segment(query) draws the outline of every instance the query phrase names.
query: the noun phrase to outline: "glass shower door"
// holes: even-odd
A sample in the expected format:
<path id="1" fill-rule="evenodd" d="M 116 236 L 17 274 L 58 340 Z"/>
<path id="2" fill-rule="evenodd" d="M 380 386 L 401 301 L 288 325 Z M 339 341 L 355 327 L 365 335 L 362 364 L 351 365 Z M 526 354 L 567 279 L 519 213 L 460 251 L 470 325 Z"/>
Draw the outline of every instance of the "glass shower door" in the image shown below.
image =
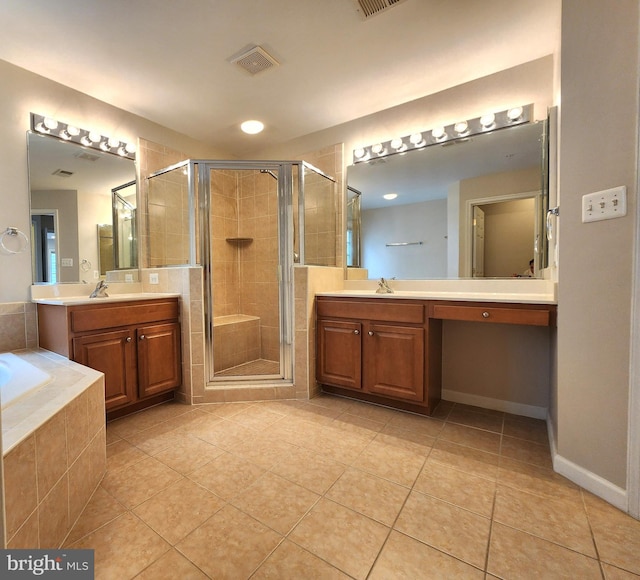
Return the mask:
<path id="1" fill-rule="evenodd" d="M 205 208 L 200 214 L 208 218 L 200 224 L 208 233 L 208 241 L 204 252 L 208 266 L 207 290 L 209 295 L 208 330 L 211 338 L 208 342 L 208 356 L 209 382 L 233 382 L 290 380 L 292 376 L 291 337 L 292 249 L 291 166 L 234 162 L 208 162 L 198 167 L 199 190 L 206 193 Z"/>

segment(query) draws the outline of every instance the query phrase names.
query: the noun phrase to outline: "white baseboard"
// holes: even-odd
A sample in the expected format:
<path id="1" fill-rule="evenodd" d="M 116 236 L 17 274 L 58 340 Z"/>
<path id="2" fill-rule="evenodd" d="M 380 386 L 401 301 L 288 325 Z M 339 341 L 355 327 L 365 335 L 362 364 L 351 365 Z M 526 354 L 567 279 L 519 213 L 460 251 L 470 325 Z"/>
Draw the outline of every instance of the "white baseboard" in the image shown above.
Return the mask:
<path id="1" fill-rule="evenodd" d="M 617 486 L 597 475 L 583 468 L 558 454 L 554 431 L 550 418 L 547 422 L 552 460 L 554 471 L 567 478 L 574 483 L 606 501 L 624 512 L 628 512 L 629 506 L 629 500 L 627 491 Z"/>
<path id="2" fill-rule="evenodd" d="M 547 408 L 529 405 L 507 401 L 445 389 L 443 389 L 441 395 L 443 400 L 485 408 L 538 419 L 547 420 Z"/>

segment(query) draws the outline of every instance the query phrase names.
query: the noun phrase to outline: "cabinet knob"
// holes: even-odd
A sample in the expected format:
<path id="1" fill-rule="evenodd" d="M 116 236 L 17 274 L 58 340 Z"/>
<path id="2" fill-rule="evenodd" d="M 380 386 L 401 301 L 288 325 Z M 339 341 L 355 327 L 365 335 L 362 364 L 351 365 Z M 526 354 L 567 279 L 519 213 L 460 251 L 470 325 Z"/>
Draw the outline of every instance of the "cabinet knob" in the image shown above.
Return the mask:
<path id="1" fill-rule="evenodd" d="M 128 343 L 131 343 L 132 339 L 131 337 L 128 337 L 124 340 Z"/>
<path id="2" fill-rule="evenodd" d="M 484 311 L 483 313 L 482 311 L 482 317 L 485 318 L 489 318 L 490 314 L 488 311 Z"/>
<path id="3" fill-rule="evenodd" d="M 356 329 L 356 330 L 353 331 L 355 335 L 359 335 L 360 333 L 360 331 Z"/>
<path id="4" fill-rule="evenodd" d="M 368 331 L 368 335 L 370 336 L 374 336 L 374 332 L 372 331 Z"/>
<path id="5" fill-rule="evenodd" d="M 143 333 L 141 336 L 140 334 L 139 340 L 143 340 L 145 339 L 145 335 Z"/>

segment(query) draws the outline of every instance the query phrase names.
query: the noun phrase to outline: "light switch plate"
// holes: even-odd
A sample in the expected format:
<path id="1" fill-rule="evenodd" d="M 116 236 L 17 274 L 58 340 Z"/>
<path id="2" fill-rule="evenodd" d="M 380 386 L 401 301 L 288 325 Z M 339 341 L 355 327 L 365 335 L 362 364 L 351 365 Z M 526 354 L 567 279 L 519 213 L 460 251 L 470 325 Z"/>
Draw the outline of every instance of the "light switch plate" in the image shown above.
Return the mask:
<path id="1" fill-rule="evenodd" d="M 157 273 L 150 273 L 149 276 L 149 283 L 152 284 L 159 284 L 159 274 Z"/>
<path id="2" fill-rule="evenodd" d="M 587 194 L 582 197 L 582 223 L 611 219 L 625 216 L 627 213 L 627 204 L 626 185 L 618 187 Z"/>
<path id="3" fill-rule="evenodd" d="M 73 267 L 73 258 L 61 258 L 61 267 Z"/>

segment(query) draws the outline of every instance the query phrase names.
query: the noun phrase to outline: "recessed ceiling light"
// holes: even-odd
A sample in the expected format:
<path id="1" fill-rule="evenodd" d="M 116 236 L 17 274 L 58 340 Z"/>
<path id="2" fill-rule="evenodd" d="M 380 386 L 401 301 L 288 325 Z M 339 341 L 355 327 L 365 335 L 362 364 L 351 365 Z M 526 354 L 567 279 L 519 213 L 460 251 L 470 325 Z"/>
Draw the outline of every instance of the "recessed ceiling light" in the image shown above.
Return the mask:
<path id="1" fill-rule="evenodd" d="M 387 200 L 392 200 L 397 198 L 399 194 L 395 193 L 391 193 L 383 195 L 383 198 Z"/>
<path id="2" fill-rule="evenodd" d="M 264 124 L 257 120 L 249 120 L 241 123 L 241 130 L 248 134 L 256 134 L 261 132 L 264 128 Z"/>

